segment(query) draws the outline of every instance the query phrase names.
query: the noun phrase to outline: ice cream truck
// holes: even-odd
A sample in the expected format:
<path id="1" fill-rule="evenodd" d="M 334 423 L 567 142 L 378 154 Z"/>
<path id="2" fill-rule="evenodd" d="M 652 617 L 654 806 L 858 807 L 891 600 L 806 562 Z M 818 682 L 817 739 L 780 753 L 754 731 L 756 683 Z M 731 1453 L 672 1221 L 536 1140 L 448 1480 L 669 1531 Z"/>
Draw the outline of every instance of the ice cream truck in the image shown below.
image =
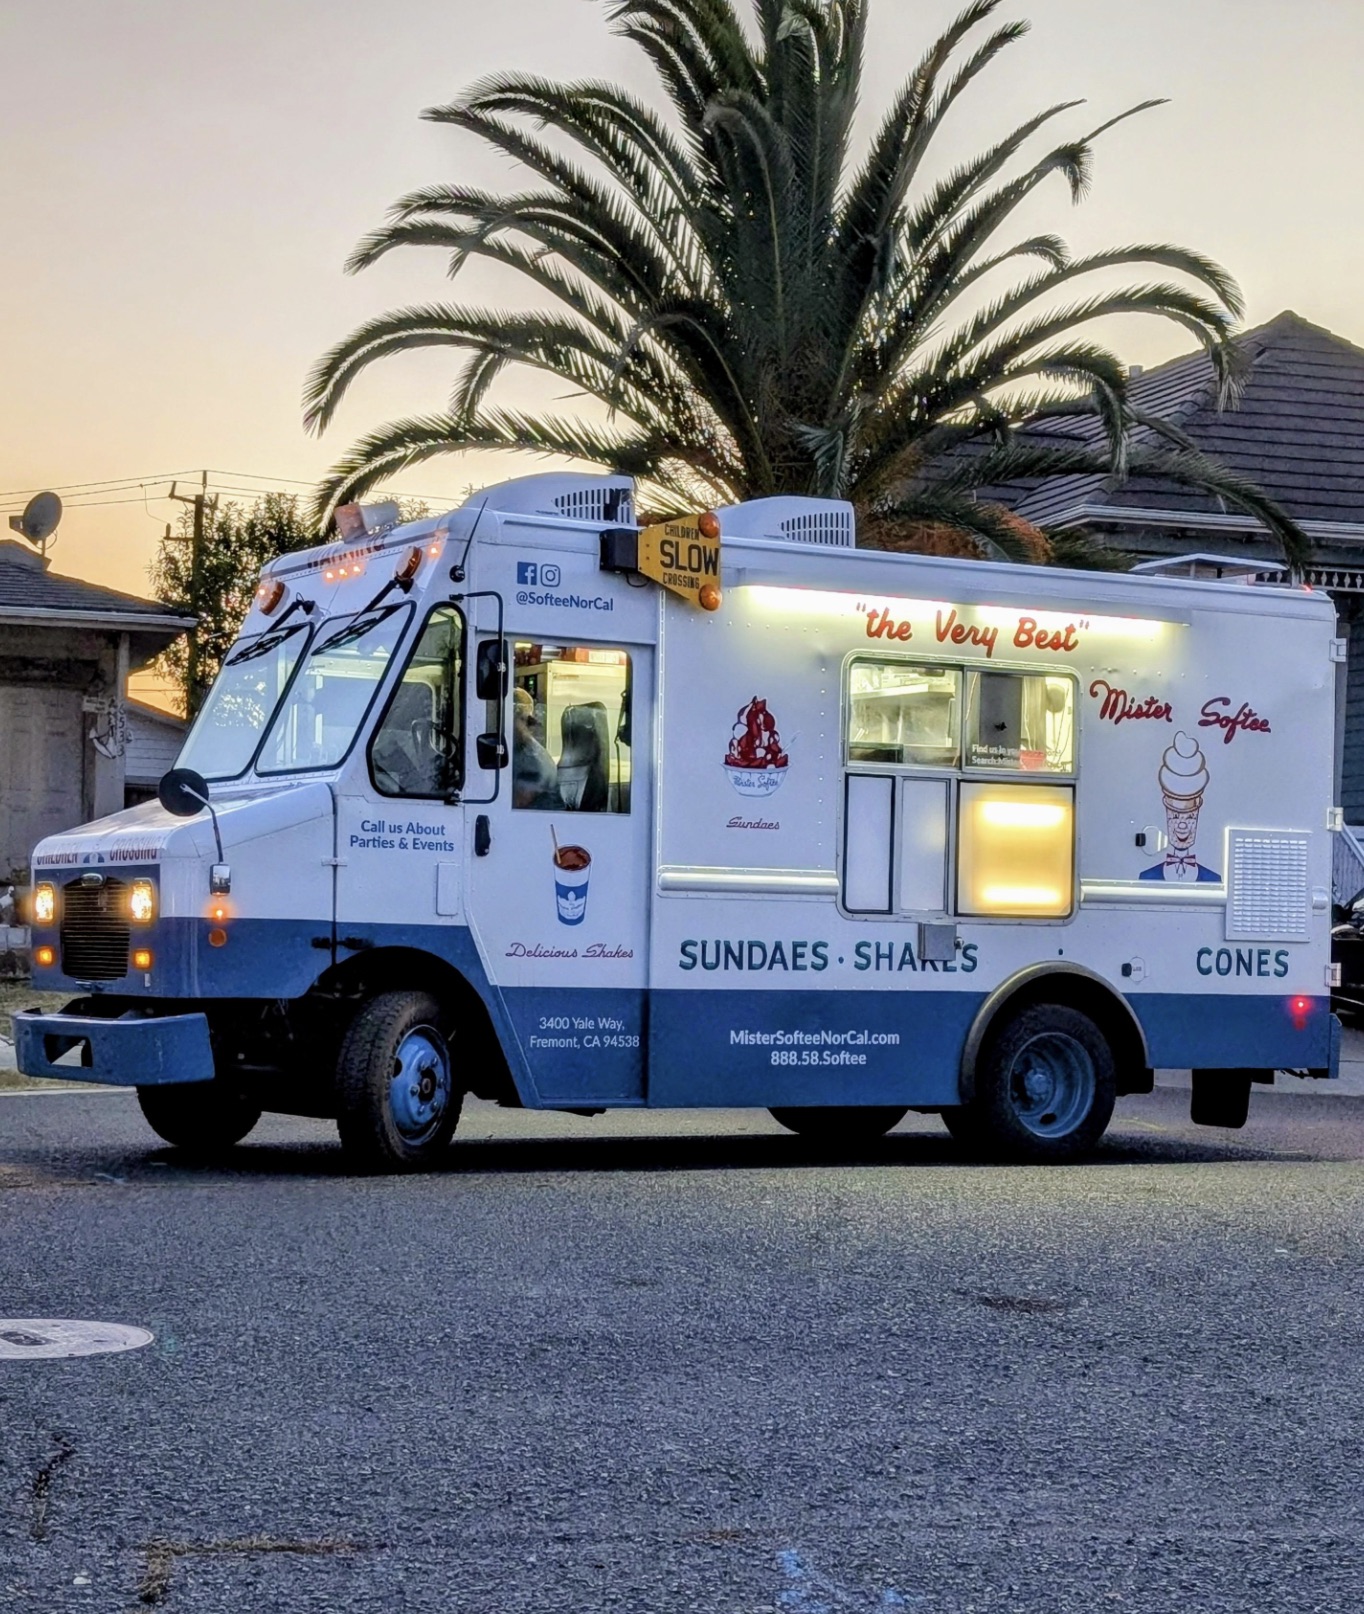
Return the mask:
<path id="1" fill-rule="evenodd" d="M 465 1096 L 582 1114 L 624 1107 L 764 1107 L 793 1132 L 843 1144 L 889 1131 L 911 1110 L 936 1114 L 969 1149 L 1004 1158 L 1066 1162 L 1097 1144 L 1118 1096 L 1150 1092 L 1155 1068 L 1190 1068 L 1195 1122 L 1240 1126 L 1254 1082 L 1335 1074 L 1339 1032 L 1328 998 L 1336 622 L 1327 596 L 1312 589 L 965 562 L 857 549 L 850 505 L 776 497 L 640 527 L 628 477 L 544 474 L 493 487 L 439 518 L 398 525 L 393 508 L 347 506 L 334 542 L 273 561 L 159 799 L 43 841 L 32 856 L 34 986 L 72 994 L 65 1009 L 16 1016 L 18 1063 L 30 1075 L 136 1086 L 147 1121 L 171 1144 L 205 1148 L 237 1142 L 266 1110 L 331 1118 L 357 1163 L 384 1170 L 427 1165 L 448 1146 Z"/>

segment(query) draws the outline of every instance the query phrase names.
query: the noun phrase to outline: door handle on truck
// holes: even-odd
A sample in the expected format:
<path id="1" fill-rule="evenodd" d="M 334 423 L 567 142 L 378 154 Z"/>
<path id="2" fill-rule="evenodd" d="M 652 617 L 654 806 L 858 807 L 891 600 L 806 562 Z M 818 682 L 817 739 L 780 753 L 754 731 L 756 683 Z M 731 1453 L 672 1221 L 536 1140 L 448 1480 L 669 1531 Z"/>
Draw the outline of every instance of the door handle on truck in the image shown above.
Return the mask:
<path id="1" fill-rule="evenodd" d="M 488 855 L 491 844 L 490 816 L 481 814 L 475 819 L 474 850 L 476 856 L 481 857 Z"/>

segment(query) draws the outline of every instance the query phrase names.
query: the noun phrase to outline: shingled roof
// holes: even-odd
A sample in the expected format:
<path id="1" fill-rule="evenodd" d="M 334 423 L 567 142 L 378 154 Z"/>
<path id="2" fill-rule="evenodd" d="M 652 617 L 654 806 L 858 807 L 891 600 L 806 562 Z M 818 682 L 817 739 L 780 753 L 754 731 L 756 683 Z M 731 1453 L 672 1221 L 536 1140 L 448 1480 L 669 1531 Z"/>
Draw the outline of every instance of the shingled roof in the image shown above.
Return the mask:
<path id="1" fill-rule="evenodd" d="M 1213 365 L 1201 349 L 1135 377 L 1130 392 L 1136 407 L 1174 423 L 1199 450 L 1255 483 L 1307 529 L 1329 537 L 1331 527 L 1364 528 L 1364 350 L 1288 311 L 1237 339 L 1248 363 L 1242 390 L 1234 404 L 1219 410 Z M 1040 527 L 1124 521 L 1124 513 L 1165 511 L 1220 515 L 1225 509 L 1215 496 L 1155 477 L 1136 477 L 1122 484 L 1108 475 L 1050 477 L 990 492 Z M 1087 418 L 1038 423 L 1025 431 L 1028 441 L 1078 440 L 1099 444 L 1102 432 L 1096 420 Z"/>
<path id="2" fill-rule="evenodd" d="M 133 596 L 51 572 L 47 560 L 27 545 L 15 540 L 0 540 L 0 617 L 39 625 L 55 618 L 65 622 L 83 618 L 106 624 L 126 621 L 129 628 L 164 629 L 172 635 L 193 626 L 194 617 L 162 603 Z"/>

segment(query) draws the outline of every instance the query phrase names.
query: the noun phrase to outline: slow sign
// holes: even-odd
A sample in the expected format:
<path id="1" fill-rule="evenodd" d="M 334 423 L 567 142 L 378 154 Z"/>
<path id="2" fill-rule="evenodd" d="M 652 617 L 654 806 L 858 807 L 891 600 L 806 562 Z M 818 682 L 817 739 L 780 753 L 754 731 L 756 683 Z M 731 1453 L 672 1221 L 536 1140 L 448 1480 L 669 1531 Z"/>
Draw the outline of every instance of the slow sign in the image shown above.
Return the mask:
<path id="1" fill-rule="evenodd" d="M 656 523 L 642 529 L 638 537 L 638 571 L 694 605 L 702 605 L 701 592 L 707 588 L 718 590 L 720 579 L 720 538 L 706 538 L 694 521 L 675 520 Z"/>

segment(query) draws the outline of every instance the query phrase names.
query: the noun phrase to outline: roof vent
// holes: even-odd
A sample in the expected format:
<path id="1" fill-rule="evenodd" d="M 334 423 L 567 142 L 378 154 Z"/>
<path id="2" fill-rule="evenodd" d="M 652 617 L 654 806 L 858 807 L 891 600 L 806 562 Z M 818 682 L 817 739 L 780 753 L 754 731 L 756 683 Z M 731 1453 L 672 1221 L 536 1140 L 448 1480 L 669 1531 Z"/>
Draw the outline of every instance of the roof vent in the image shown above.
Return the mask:
<path id="1" fill-rule="evenodd" d="M 629 484 L 615 484 L 574 491 L 557 496 L 554 501 L 557 510 L 568 519 L 594 523 L 609 522 L 633 526 L 633 490 Z"/>
<path id="2" fill-rule="evenodd" d="M 1288 566 L 1272 561 L 1199 552 L 1179 554 L 1146 561 L 1133 566 L 1131 573 L 1160 577 L 1247 583 L 1279 583 L 1286 580 Z"/>
<path id="3" fill-rule="evenodd" d="M 721 508 L 718 512 L 724 537 L 762 539 L 822 548 L 850 548 L 855 546 L 855 525 L 853 507 L 848 502 L 794 497 L 770 497 Z"/>
<path id="4" fill-rule="evenodd" d="M 472 495 L 466 503 L 466 509 L 486 501 L 492 511 L 508 514 L 525 514 L 598 525 L 610 524 L 633 525 L 633 480 L 623 475 L 610 477 L 568 473 L 547 473 L 513 480 Z"/>

